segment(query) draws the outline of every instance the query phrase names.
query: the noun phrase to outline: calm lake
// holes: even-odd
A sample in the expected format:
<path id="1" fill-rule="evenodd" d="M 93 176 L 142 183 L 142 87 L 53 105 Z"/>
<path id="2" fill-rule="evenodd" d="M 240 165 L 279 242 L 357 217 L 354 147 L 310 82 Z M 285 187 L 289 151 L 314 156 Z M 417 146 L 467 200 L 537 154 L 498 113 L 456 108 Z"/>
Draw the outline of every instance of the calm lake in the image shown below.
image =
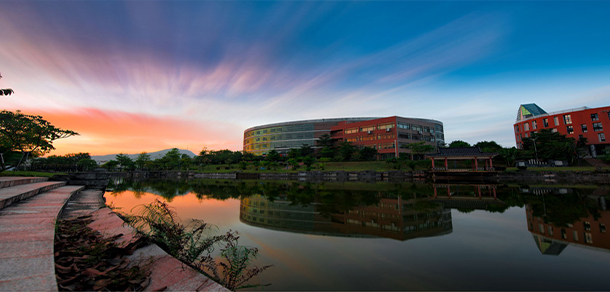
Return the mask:
<path id="1" fill-rule="evenodd" d="M 260 252 L 255 265 L 274 265 L 249 283 L 272 284 L 257 290 L 537 290 L 608 290 L 610 265 L 610 213 L 605 202 L 610 202 L 609 187 L 592 186 L 427 184 L 421 183 L 327 183 L 311 184 L 286 181 L 162 180 L 133 181 L 119 180 L 108 186 L 114 191 L 105 193 L 107 203 L 128 214 L 134 206 L 150 203 L 157 199 L 168 202 L 183 221 L 191 218 L 200 219 L 217 226 L 220 233 L 231 229 L 240 232 L 240 245 L 256 246 Z"/>

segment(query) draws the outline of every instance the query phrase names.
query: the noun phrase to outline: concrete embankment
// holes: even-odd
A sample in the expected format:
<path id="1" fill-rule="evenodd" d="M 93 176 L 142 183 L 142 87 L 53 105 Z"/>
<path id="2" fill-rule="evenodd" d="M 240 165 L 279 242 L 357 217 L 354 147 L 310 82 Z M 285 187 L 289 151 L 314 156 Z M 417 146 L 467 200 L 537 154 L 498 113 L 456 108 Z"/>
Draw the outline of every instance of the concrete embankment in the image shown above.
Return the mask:
<path id="1" fill-rule="evenodd" d="M 94 220 L 89 226 L 108 237 L 124 234 L 117 240 L 124 244 L 133 240 L 133 231 L 130 226 L 125 226 L 122 220 L 109 209 L 104 208 L 103 191 L 76 185 L 66 185 L 66 182 L 47 182 L 45 178 L 0 177 L 0 291 L 58 291 L 54 265 L 54 249 L 55 223 L 58 218 L 71 218 L 92 214 Z M 172 257 L 153 244 L 139 249 L 131 257 L 130 262 L 135 263 L 142 262 L 151 263 L 151 281 L 145 291 L 230 291 L 227 289 Z M 98 175 L 89 177 L 93 182 L 106 176 Z"/>

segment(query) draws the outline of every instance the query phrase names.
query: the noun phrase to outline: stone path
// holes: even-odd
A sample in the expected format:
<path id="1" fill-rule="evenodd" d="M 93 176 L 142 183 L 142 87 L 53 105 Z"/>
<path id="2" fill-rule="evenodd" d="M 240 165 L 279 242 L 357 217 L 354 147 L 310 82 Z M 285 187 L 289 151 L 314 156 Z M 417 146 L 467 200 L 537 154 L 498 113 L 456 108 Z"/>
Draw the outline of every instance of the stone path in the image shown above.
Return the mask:
<path id="1" fill-rule="evenodd" d="M 85 187 L 79 186 L 64 186 L 65 183 L 35 182 L 29 183 L 25 180 L 19 179 L 12 183 L 7 183 L 7 178 L 2 178 L 3 186 L 0 190 L 0 197 L 2 210 L 0 210 L 0 291 L 58 291 L 55 276 L 53 249 L 55 221 L 70 196 Z M 26 182 L 26 184 L 20 184 L 16 181 Z"/>
<path id="2" fill-rule="evenodd" d="M 64 186 L 64 182 L 46 182 L 46 178 L 16 178 L 0 177 L 0 291 L 57 291 L 54 263 L 54 242 L 55 222 L 57 218 L 68 219 L 92 214 L 93 222 L 88 226 L 106 236 L 123 235 L 117 241 L 126 245 L 133 239 L 133 229 L 124 225 L 122 219 L 109 209 L 104 207 L 103 194 L 100 190 L 86 190 L 81 186 Z M 145 291 L 163 290 L 168 291 L 230 291 L 167 254 L 156 245 L 152 244 L 136 251 L 129 259 L 135 263 L 145 262 L 151 264 L 151 282 Z"/>

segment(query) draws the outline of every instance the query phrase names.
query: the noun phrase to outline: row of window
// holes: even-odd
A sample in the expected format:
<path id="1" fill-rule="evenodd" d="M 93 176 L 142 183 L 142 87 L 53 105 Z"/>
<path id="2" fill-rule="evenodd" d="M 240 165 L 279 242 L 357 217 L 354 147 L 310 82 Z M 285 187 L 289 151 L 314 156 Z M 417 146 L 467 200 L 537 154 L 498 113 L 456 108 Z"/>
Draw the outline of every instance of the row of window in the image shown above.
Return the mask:
<path id="1" fill-rule="evenodd" d="M 293 125 L 277 127 L 269 128 L 253 131 L 247 132 L 245 135 L 246 139 L 248 137 L 268 134 L 269 133 L 294 132 L 307 131 L 313 131 L 314 129 L 314 124 L 304 124 L 300 125 Z"/>
<path id="2" fill-rule="evenodd" d="M 571 125 L 572 123 L 571 114 L 563 115 L 563 120 L 565 125 Z M 602 123 L 593 123 L 594 130 L 595 131 L 602 131 Z M 549 119 L 545 117 L 542 121 L 544 129 L 549 127 Z M 591 121 L 599 121 L 599 117 L 598 113 L 590 114 L 591 117 Z M 535 119 L 531 122 L 532 126 L 532 130 L 536 130 L 538 127 L 538 123 Z M 553 117 L 554 126 L 559 126 L 559 116 Z M 524 131 L 529 131 L 530 127 L 529 122 L 525 122 L 523 125 Z M 515 131 L 518 132 L 520 131 L 519 125 L 515 125 Z M 610 119 L 610 112 L 608 112 L 608 116 Z M 586 124 L 582 124 L 586 128 Z"/>
<path id="3" fill-rule="evenodd" d="M 353 134 L 358 133 L 369 132 L 377 130 L 384 130 L 391 129 L 395 127 L 402 129 L 407 129 L 427 133 L 433 133 L 437 132 L 442 133 L 442 126 L 436 124 L 434 128 L 418 125 L 406 123 L 398 122 L 397 124 L 389 123 L 374 125 L 359 127 L 349 128 L 344 130 L 344 134 Z"/>
<path id="4" fill-rule="evenodd" d="M 246 139 L 245 142 L 246 145 L 256 142 L 267 141 L 276 141 L 296 139 L 314 139 L 314 132 L 309 132 L 311 133 L 290 134 L 276 135 L 260 137 Z"/>

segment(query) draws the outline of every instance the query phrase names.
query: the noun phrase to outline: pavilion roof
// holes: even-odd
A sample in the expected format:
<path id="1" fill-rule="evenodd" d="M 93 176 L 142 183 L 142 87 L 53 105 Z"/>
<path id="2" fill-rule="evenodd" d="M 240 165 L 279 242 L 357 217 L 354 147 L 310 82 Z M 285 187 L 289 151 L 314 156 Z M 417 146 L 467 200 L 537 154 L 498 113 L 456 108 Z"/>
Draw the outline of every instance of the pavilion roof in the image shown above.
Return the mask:
<path id="1" fill-rule="evenodd" d="M 489 157 L 493 157 L 499 155 L 496 153 L 489 153 L 483 152 L 477 147 L 453 147 L 451 148 L 438 148 L 437 153 L 427 154 L 426 157 L 441 158 L 466 159 L 471 159 L 476 157 L 480 158 Z"/>

